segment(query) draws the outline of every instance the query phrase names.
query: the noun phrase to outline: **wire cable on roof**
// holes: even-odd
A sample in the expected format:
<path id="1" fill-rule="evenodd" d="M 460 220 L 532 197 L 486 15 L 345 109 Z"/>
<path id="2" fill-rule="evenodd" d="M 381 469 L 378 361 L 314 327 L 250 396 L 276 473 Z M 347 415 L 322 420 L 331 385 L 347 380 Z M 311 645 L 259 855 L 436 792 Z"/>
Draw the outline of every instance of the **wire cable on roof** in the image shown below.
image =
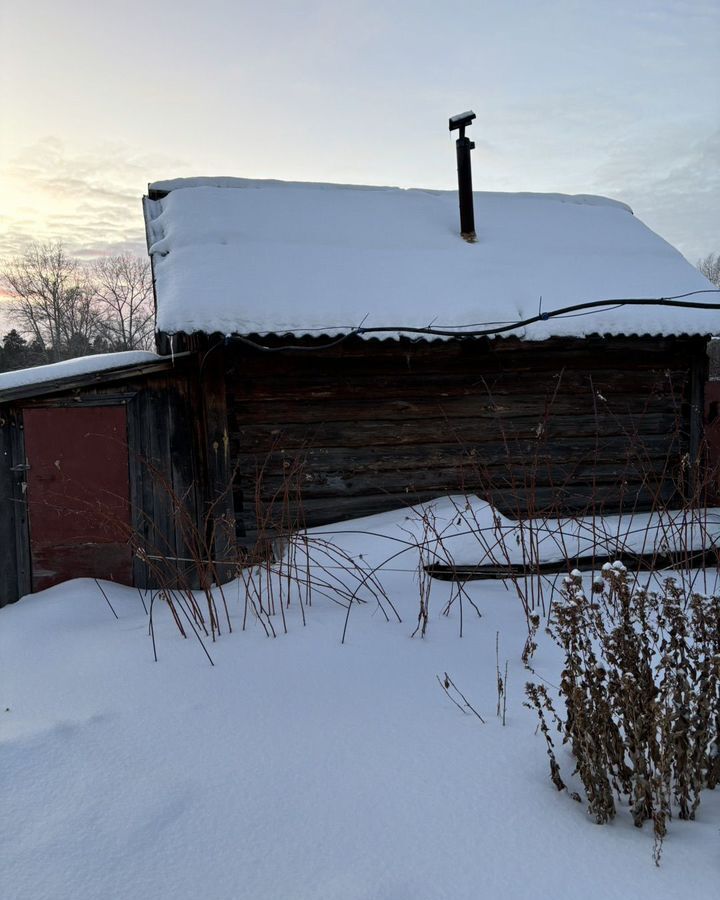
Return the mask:
<path id="1" fill-rule="evenodd" d="M 312 346 L 296 344 L 269 346 L 239 334 L 230 335 L 231 340 L 238 341 L 263 352 L 281 352 L 290 351 L 315 352 L 333 348 L 356 336 L 386 333 L 405 334 L 422 336 L 466 338 L 497 335 L 555 318 L 563 318 L 609 311 L 625 306 L 662 306 L 676 308 L 720 310 L 720 303 L 687 300 L 686 298 L 701 294 L 720 294 L 720 289 L 703 289 L 667 297 L 653 298 L 618 298 L 583 302 L 536 314 L 527 318 L 505 323 L 474 323 L 469 325 L 448 327 L 391 325 L 387 326 L 359 326 L 351 328 L 347 332 L 331 342 Z"/>

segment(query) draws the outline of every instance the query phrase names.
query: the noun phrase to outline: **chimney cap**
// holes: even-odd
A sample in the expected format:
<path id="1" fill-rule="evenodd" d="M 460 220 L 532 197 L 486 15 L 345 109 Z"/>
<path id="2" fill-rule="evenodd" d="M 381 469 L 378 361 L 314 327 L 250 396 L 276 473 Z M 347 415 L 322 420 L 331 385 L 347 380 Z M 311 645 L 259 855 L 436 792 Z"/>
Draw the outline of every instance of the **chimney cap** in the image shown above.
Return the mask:
<path id="1" fill-rule="evenodd" d="M 450 117 L 449 122 L 449 130 L 452 131 L 458 129 L 463 129 L 467 126 L 476 118 L 476 114 L 471 110 Z"/>

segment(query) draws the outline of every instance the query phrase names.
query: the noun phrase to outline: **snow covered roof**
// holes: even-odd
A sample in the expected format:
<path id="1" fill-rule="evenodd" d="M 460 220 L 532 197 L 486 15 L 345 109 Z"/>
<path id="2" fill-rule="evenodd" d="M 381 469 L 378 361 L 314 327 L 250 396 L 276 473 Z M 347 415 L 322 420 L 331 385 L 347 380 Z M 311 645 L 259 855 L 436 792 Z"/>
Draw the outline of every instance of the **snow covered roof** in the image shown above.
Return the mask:
<path id="1" fill-rule="evenodd" d="M 91 355 L 62 361 L 56 363 L 0 373 L 0 402 L 45 391 L 49 388 L 60 390 L 68 387 L 69 383 L 79 379 L 91 379 L 93 375 L 102 375 L 104 379 L 111 375 L 121 376 L 129 372 L 134 374 L 147 369 L 165 368 L 168 364 L 168 358 L 148 351 L 126 351 L 121 352 Z"/>
<path id="2" fill-rule="evenodd" d="M 598 196 L 475 192 L 476 244 L 460 238 L 457 192 L 223 178 L 196 178 L 153 183 L 144 202 L 148 245 L 154 267 L 159 332 L 279 333 L 340 335 L 360 326 L 463 328 L 515 321 L 579 302 L 621 298 L 658 298 L 713 288 L 707 280 L 675 249 L 635 218 L 627 205 Z M 719 311 L 624 306 L 543 321 L 514 331 L 528 340 L 593 334 L 710 334 L 720 330 Z M 693 299 L 712 300 L 711 294 Z"/>

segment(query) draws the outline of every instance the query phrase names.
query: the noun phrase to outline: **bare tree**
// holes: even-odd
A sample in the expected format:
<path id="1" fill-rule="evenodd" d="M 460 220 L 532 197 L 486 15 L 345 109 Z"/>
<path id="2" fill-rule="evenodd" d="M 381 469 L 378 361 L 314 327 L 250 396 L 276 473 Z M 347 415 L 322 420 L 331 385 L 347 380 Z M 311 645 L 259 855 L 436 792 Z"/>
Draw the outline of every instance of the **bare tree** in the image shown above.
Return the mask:
<path id="1" fill-rule="evenodd" d="M 717 254 L 711 253 L 704 258 L 698 261 L 697 267 L 702 274 L 712 283 L 720 289 L 720 253 Z"/>
<path id="2" fill-rule="evenodd" d="M 61 243 L 32 244 L 23 255 L 12 260 L 4 268 L 2 275 L 11 295 L 7 309 L 20 329 L 29 334 L 36 344 L 44 350 L 48 361 L 54 361 L 88 351 L 98 331 L 99 316 L 83 270 L 77 261 L 67 255 Z"/>
<path id="3" fill-rule="evenodd" d="M 104 258 L 95 262 L 92 268 L 94 294 L 98 307 L 102 312 L 102 333 L 113 350 L 151 349 L 153 343 L 154 325 L 154 313 L 152 299 L 152 279 L 148 260 L 128 254 Z"/>

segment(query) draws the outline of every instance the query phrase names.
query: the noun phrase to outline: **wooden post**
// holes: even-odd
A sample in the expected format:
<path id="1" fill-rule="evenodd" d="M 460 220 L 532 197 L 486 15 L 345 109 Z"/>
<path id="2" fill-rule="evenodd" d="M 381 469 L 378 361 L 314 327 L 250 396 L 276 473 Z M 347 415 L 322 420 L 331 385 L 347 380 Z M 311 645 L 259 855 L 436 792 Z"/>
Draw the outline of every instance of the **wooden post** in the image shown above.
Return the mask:
<path id="1" fill-rule="evenodd" d="M 0 414 L 0 606 L 13 602 L 31 591 L 31 567 L 24 472 L 23 467 L 26 463 L 20 414 L 16 410 L 6 407 Z"/>
<path id="2" fill-rule="evenodd" d="M 691 489 L 694 494 L 702 486 L 704 474 L 699 472 L 699 467 L 704 462 L 701 448 L 703 437 L 704 390 L 708 375 L 708 359 L 706 342 L 698 343 L 697 348 L 692 354 L 690 371 L 689 450 L 690 470 L 692 474 Z"/>
<path id="3" fill-rule="evenodd" d="M 201 355 L 199 372 L 201 395 L 203 403 L 204 437 L 206 465 L 206 509 L 212 510 L 210 526 L 215 528 L 214 554 L 216 561 L 228 561 L 227 566 L 220 565 L 217 570 L 220 578 L 226 580 L 234 576 L 235 542 L 235 515 L 233 493 L 234 470 L 231 459 L 227 415 L 225 375 L 225 348 L 223 342 L 210 345 Z"/>

